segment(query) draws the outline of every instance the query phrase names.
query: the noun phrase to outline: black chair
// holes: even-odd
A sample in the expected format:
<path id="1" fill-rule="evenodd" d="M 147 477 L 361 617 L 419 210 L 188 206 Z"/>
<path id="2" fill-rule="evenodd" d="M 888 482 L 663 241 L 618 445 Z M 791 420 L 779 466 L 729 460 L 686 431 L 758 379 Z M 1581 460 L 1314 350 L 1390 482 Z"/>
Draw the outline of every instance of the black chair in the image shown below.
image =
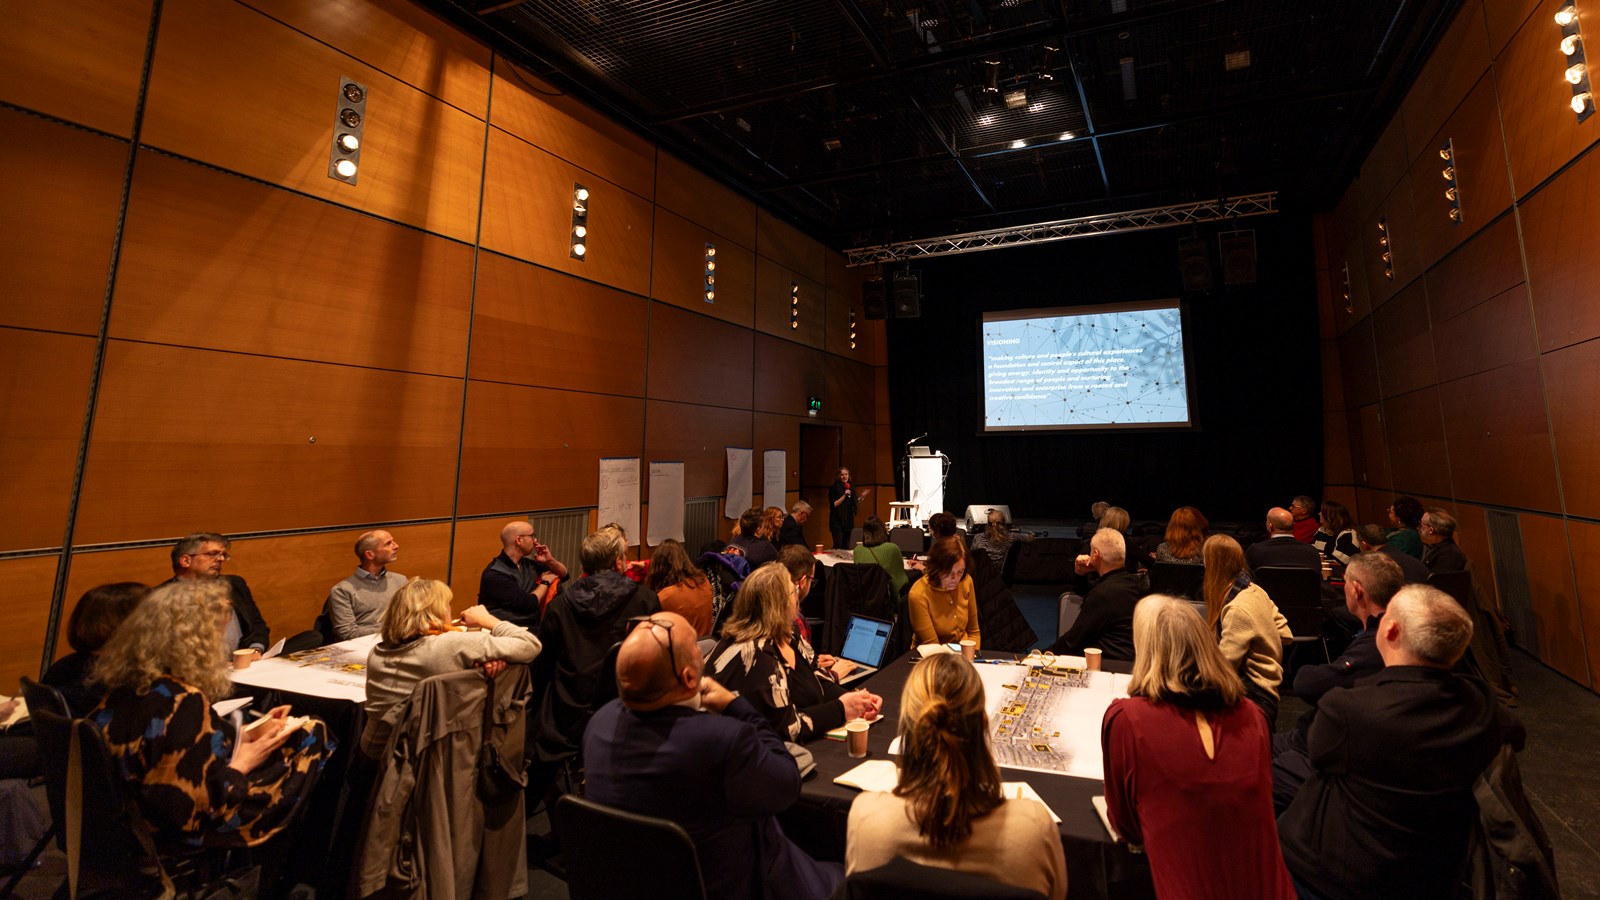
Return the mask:
<path id="1" fill-rule="evenodd" d="M 47 803 L 53 824 L 36 843 L 26 858 L 0 889 L 0 898 L 9 897 L 26 874 L 32 870 L 36 862 L 54 836 L 60 847 L 60 837 L 55 823 L 63 822 L 63 798 L 53 797 L 47 783 Z M 23 676 L 21 682 L 23 699 L 30 711 L 30 715 L 36 715 L 41 710 L 65 719 L 71 716 L 64 698 L 55 688 L 37 683 Z M 38 776 L 42 781 L 44 766 L 64 765 L 64 755 L 51 758 L 40 755 Z"/>
<path id="2" fill-rule="evenodd" d="M 987 900 L 1043 900 L 1044 895 L 1036 891 L 993 881 L 974 874 L 918 864 L 902 857 L 896 857 L 883 866 L 849 875 L 841 896 L 847 900 L 953 900 L 957 898 L 983 897 Z"/>
<path id="3" fill-rule="evenodd" d="M 1204 567 L 1199 565 L 1157 562 L 1149 569 L 1148 578 L 1150 592 L 1196 600 L 1203 599 Z"/>
<path id="4" fill-rule="evenodd" d="M 899 526 L 889 531 L 889 538 L 901 551 L 903 555 L 915 555 L 922 554 L 927 546 L 926 537 L 922 529 L 910 526 Z"/>
<path id="5" fill-rule="evenodd" d="M 1328 614 L 1322 604 L 1321 573 L 1316 569 L 1280 566 L 1261 566 L 1251 573 L 1252 582 L 1264 590 L 1287 620 L 1293 636 L 1293 645 L 1315 642 L 1321 645 L 1326 662 L 1331 661 L 1323 624 Z"/>
<path id="6" fill-rule="evenodd" d="M 329 604 L 325 601 L 311 629 L 297 634 L 287 639 L 281 652 L 287 654 L 320 647 L 339 641 L 331 624 Z"/>
<path id="7" fill-rule="evenodd" d="M 851 614 L 858 614 L 897 623 L 885 652 L 885 659 L 892 659 L 905 649 L 906 636 L 909 632 L 908 616 L 902 615 L 904 603 L 892 593 L 887 572 L 876 563 L 862 564 L 839 563 L 829 569 L 826 588 L 824 626 L 820 632 L 813 631 L 813 645 L 821 652 L 836 654 L 842 649 Z"/>
<path id="8" fill-rule="evenodd" d="M 648 897 L 654 900 L 705 900 L 706 893 L 695 846 L 686 831 L 674 822 L 620 810 L 567 793 L 555 806 L 556 829 L 561 836 L 570 896 L 575 900 L 606 900 L 629 897 Z M 618 864 L 618 848 L 627 848 L 627 864 Z"/>
<path id="9" fill-rule="evenodd" d="M 1012 566 L 1012 583 L 1059 584 L 1073 583 L 1078 579 L 1073 564 L 1083 542 L 1073 538 L 1040 538 L 1019 543 L 1015 562 Z"/>

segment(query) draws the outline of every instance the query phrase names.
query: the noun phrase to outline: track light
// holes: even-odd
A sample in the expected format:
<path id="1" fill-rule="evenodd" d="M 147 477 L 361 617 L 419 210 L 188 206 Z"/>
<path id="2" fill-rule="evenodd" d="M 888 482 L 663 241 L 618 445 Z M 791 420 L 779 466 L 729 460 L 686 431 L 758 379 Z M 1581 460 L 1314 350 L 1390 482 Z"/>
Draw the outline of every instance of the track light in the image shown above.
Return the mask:
<path id="1" fill-rule="evenodd" d="M 1574 5 L 1568 4 L 1558 11 L 1554 17 L 1556 23 L 1560 26 L 1565 27 L 1573 23 L 1576 19 L 1576 10 Z"/>
<path id="2" fill-rule="evenodd" d="M 1586 120 L 1594 111 L 1590 74 L 1587 67 L 1586 54 L 1576 7 L 1573 2 L 1566 2 L 1555 15 L 1555 20 L 1563 35 L 1559 47 L 1566 58 L 1562 76 L 1570 86 L 1570 107 L 1577 116 L 1580 123 Z"/>
<path id="3" fill-rule="evenodd" d="M 798 318 L 799 286 L 797 281 L 791 280 L 791 293 L 790 326 L 792 330 L 798 330 Z"/>
<path id="4" fill-rule="evenodd" d="M 853 307 L 849 313 L 849 349 L 855 350 L 857 346 L 856 313 Z"/>
<path id="5" fill-rule="evenodd" d="M 368 92 L 366 87 L 348 78 L 341 77 L 335 106 L 336 114 L 329 154 L 328 177 L 356 185 L 360 162 L 360 153 Z"/>
<path id="6" fill-rule="evenodd" d="M 1560 48 L 1563 54 L 1570 57 L 1576 53 L 1581 39 L 1577 33 L 1564 37 L 1560 44 Z"/>
<path id="7" fill-rule="evenodd" d="M 1380 217 L 1378 221 L 1378 229 L 1380 233 L 1379 244 L 1383 249 L 1380 255 L 1386 279 L 1393 280 L 1395 276 L 1392 261 L 1392 255 L 1389 249 L 1390 239 L 1386 217 Z"/>
<path id="8" fill-rule="evenodd" d="M 1589 92 L 1583 92 L 1573 97 L 1570 104 L 1573 111 L 1581 115 L 1588 111 L 1592 97 Z"/>
<path id="9" fill-rule="evenodd" d="M 588 203 L 591 193 L 583 185 L 575 183 L 573 187 L 571 226 L 571 244 L 569 252 L 570 257 L 582 261 L 586 259 L 588 231 L 587 227 Z"/>
<path id="10" fill-rule="evenodd" d="M 707 242 L 704 246 L 704 300 L 709 303 L 715 302 L 715 262 L 716 248 L 714 244 Z"/>

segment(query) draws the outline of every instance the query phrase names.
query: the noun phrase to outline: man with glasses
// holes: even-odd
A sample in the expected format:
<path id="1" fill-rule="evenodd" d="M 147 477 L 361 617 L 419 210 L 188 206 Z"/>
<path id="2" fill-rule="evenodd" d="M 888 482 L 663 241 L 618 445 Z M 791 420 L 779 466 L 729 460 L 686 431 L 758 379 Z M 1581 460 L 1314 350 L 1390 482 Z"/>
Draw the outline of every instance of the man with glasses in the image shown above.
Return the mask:
<path id="1" fill-rule="evenodd" d="M 501 533 L 502 552 L 491 561 L 481 575 L 478 602 L 501 619 L 537 631 L 543 609 L 552 598 L 550 592 L 553 584 L 560 592 L 559 581 L 568 575 L 568 568 L 553 556 L 548 547 L 537 540 L 534 528 L 526 520 L 514 520 L 504 526 Z"/>
<path id="2" fill-rule="evenodd" d="M 161 586 L 182 580 L 222 579 L 230 586 L 234 615 L 225 629 L 225 642 L 229 656 L 239 649 L 254 649 L 258 658 L 270 645 L 270 629 L 262 617 L 245 580 L 238 575 L 222 575 L 223 564 L 231 559 L 229 538 L 217 533 L 193 533 L 179 540 L 172 549 L 170 556 L 174 577 Z"/>
<path id="3" fill-rule="evenodd" d="M 839 864 L 816 862 L 784 835 L 775 817 L 794 804 L 800 795 L 801 777 L 793 759 L 761 713 L 747 701 L 703 674 L 704 660 L 689 622 L 675 613 L 663 612 L 637 619 L 618 652 L 616 670 L 619 697 L 603 706 L 592 719 L 584 738 L 587 798 L 607 805 L 676 822 L 688 832 L 696 847 L 708 897 L 825 898 L 843 881 Z"/>

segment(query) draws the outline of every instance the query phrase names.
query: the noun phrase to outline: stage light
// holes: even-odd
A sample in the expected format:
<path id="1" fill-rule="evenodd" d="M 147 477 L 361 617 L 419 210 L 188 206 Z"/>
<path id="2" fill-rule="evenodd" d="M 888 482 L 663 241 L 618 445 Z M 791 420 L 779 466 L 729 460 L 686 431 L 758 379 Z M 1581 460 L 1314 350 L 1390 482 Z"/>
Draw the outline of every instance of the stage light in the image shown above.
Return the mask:
<path id="1" fill-rule="evenodd" d="M 798 282 L 792 280 L 790 297 L 791 301 L 790 320 L 790 326 L 792 330 L 798 330 L 798 319 L 799 287 Z"/>
<path id="2" fill-rule="evenodd" d="M 1386 279 L 1393 280 L 1395 276 L 1392 261 L 1392 255 L 1389 249 L 1390 243 L 1390 237 L 1386 217 L 1380 217 L 1378 221 L 1378 229 L 1380 233 L 1379 245 L 1383 249 L 1380 255 Z"/>
<path id="3" fill-rule="evenodd" d="M 368 92 L 365 86 L 341 76 L 335 106 L 335 119 L 329 146 L 328 178 L 356 185 L 360 163 L 360 153 Z"/>
<path id="4" fill-rule="evenodd" d="M 1064 141 L 1071 141 L 1075 136 L 1071 130 L 1060 133 L 1059 140 Z"/>
<path id="5" fill-rule="evenodd" d="M 715 261 L 716 247 L 707 241 L 704 245 L 704 283 L 703 288 L 706 302 L 715 302 L 714 288 L 715 284 Z"/>
<path id="6" fill-rule="evenodd" d="M 1577 51 L 1580 40 L 1579 35 L 1574 34 L 1565 36 L 1560 44 L 1560 48 L 1563 54 L 1567 56 L 1573 56 Z"/>
<path id="7" fill-rule="evenodd" d="M 340 150 L 345 153 L 352 153 L 358 149 L 360 145 L 360 140 L 356 135 L 349 133 L 343 133 L 336 139 L 336 143 Z"/>
<path id="8" fill-rule="evenodd" d="M 575 183 L 573 187 L 572 202 L 570 258 L 584 262 L 587 252 L 586 241 L 588 233 L 587 225 L 588 203 L 591 194 L 585 186 Z"/>
<path id="9" fill-rule="evenodd" d="M 1580 84 L 1583 80 L 1586 72 L 1586 67 L 1583 63 L 1578 63 L 1567 68 L 1564 74 L 1569 84 L 1576 85 Z"/>
<path id="10" fill-rule="evenodd" d="M 334 165 L 334 169 L 339 176 L 346 179 L 354 178 L 358 170 L 357 164 L 348 159 L 340 159 Z"/>
<path id="11" fill-rule="evenodd" d="M 1011 149 L 1021 149 L 1026 147 L 1026 141 L 1021 139 L 1013 140 L 1010 145 Z"/>
<path id="12" fill-rule="evenodd" d="M 1567 58 L 1563 70 L 1563 78 L 1570 86 L 1570 107 L 1576 115 L 1580 123 L 1586 121 L 1594 112 L 1590 74 L 1587 67 L 1586 54 L 1576 7 L 1573 3 L 1568 2 L 1555 14 L 1555 20 L 1563 35 L 1559 45 L 1562 52 Z"/>
<path id="13" fill-rule="evenodd" d="M 855 350 L 857 346 L 856 313 L 853 307 L 849 313 L 849 349 Z"/>
<path id="14" fill-rule="evenodd" d="M 1449 142 L 1447 142 L 1446 146 L 1442 147 L 1439 152 L 1441 159 L 1447 162 L 1451 161 L 1452 153 L 1452 148 Z"/>
<path id="15" fill-rule="evenodd" d="M 1014 109 L 1023 107 L 1027 105 L 1027 95 L 1024 89 L 1018 88 L 1006 91 L 1003 95 L 1003 102 L 1008 109 Z"/>
<path id="16" fill-rule="evenodd" d="M 1573 23 L 1576 19 L 1576 10 L 1574 5 L 1568 4 L 1558 11 L 1554 17 L 1556 23 L 1560 26 L 1565 27 Z"/>
<path id="17" fill-rule="evenodd" d="M 1443 169 L 1441 174 L 1447 182 L 1447 187 L 1444 194 L 1449 204 L 1447 213 L 1453 225 L 1461 224 L 1463 216 L 1456 170 L 1453 162 Z M 1441 158 L 1447 161 L 1454 161 L 1453 138 L 1447 138 L 1439 151 Z"/>
<path id="18" fill-rule="evenodd" d="M 1590 93 L 1584 92 L 1573 97 L 1571 101 L 1571 107 L 1575 113 L 1582 114 L 1588 109 L 1588 105 L 1592 98 Z"/>

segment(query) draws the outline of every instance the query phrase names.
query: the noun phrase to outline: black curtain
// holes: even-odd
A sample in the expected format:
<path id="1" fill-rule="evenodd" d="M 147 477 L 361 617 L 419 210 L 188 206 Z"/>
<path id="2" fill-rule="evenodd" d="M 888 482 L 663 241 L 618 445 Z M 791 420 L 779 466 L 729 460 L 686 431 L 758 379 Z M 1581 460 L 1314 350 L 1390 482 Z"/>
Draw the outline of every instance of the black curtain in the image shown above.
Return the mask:
<path id="1" fill-rule="evenodd" d="M 1090 504 L 1101 498 L 1128 509 L 1135 519 L 1164 520 L 1177 505 L 1195 505 L 1214 520 L 1256 521 L 1297 494 L 1319 495 L 1323 472 L 1323 418 L 1313 236 L 1310 217 L 1282 213 L 1199 229 L 1213 261 L 1214 289 L 1186 294 L 1178 263 L 1178 242 L 1197 233 L 1187 228 L 1084 238 L 919 261 L 911 267 L 922 276 L 921 316 L 888 321 L 892 432 L 898 469 L 906 440 L 927 431 L 926 444 L 952 458 L 944 508 L 959 513 L 970 503 L 1009 503 L 1015 517 L 1086 518 Z M 1012 433 L 984 434 L 979 339 L 982 311 L 1081 306 L 1174 297 L 1184 298 L 1195 428 L 1187 431 Z M 1255 230 L 1256 283 L 1225 287 L 1216 233 L 1237 228 Z"/>

